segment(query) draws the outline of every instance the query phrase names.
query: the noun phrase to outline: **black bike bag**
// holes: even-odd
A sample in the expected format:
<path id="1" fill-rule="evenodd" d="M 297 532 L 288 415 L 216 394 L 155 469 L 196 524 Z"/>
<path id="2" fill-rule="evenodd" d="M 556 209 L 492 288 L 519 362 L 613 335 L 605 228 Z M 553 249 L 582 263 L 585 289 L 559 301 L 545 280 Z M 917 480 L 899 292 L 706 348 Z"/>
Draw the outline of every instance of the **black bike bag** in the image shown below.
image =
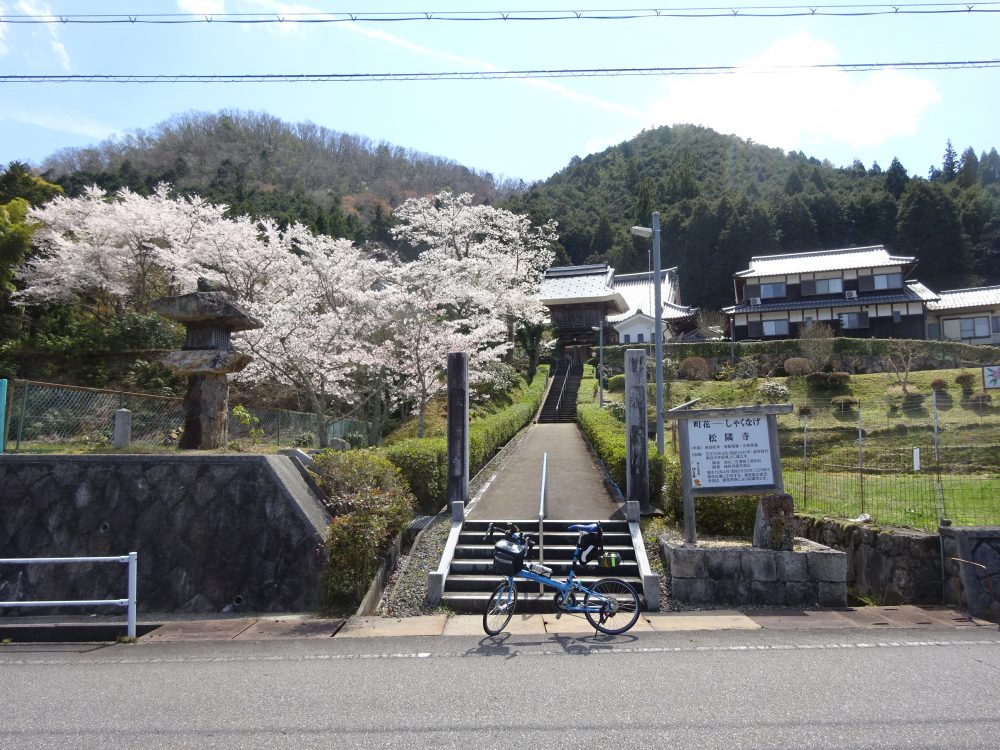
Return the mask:
<path id="1" fill-rule="evenodd" d="M 508 539 L 502 539 L 494 545 L 494 573 L 506 576 L 516 576 L 522 568 L 526 556 L 527 548 L 526 544 L 514 542 Z"/>
<path id="2" fill-rule="evenodd" d="M 578 560 L 580 564 L 587 564 L 598 559 L 603 552 L 603 537 L 601 529 L 598 527 L 598 531 L 581 533 L 578 539 L 578 547 L 580 551 Z"/>

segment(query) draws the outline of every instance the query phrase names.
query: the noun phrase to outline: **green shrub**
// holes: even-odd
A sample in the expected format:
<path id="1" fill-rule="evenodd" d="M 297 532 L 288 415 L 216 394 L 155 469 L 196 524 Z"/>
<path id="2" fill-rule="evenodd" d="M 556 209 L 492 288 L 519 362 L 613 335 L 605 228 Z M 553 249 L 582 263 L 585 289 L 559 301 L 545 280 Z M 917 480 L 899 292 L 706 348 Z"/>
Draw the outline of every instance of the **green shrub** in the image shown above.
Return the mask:
<path id="1" fill-rule="evenodd" d="M 810 373 L 805 376 L 806 383 L 809 388 L 815 390 L 821 390 L 829 388 L 828 373 L 816 371 Z"/>
<path id="2" fill-rule="evenodd" d="M 399 469 L 417 500 L 418 513 L 433 514 L 438 512 L 444 503 L 447 484 L 447 442 L 445 438 L 411 438 L 380 449 L 387 459 Z"/>
<path id="3" fill-rule="evenodd" d="M 783 365 L 786 375 L 794 377 L 807 375 L 812 369 L 808 359 L 801 357 L 793 357 L 785 360 Z"/>
<path id="4" fill-rule="evenodd" d="M 948 384 L 944 379 L 940 378 L 936 378 L 930 382 L 930 386 L 933 391 L 938 392 L 947 390 Z"/>
<path id="5" fill-rule="evenodd" d="M 329 527 L 326 545 L 328 555 L 325 573 L 325 603 L 327 607 L 354 605 L 363 597 L 379 565 L 381 556 L 385 554 L 395 537 L 402 532 L 413 516 L 414 498 L 398 469 L 376 450 L 358 450 L 345 452 L 325 451 L 317 456 L 310 468 L 324 493 L 334 515 Z"/>
<path id="6" fill-rule="evenodd" d="M 977 373 L 969 371 L 964 371 L 955 377 L 955 381 L 963 390 L 963 392 L 970 392 L 973 386 L 977 384 L 979 377 Z"/>
<path id="7" fill-rule="evenodd" d="M 623 424 L 605 410 L 594 404 L 580 404 L 577 410 L 577 421 L 582 431 L 591 444 L 613 480 L 624 495 L 627 485 L 627 464 L 626 437 Z M 665 458 L 658 455 L 654 443 L 649 442 L 650 501 L 654 506 L 662 507 Z"/>
<path id="8" fill-rule="evenodd" d="M 625 388 L 625 374 L 619 374 L 611 377 L 607 379 L 607 389 L 611 392 L 624 392 Z"/>
<path id="9" fill-rule="evenodd" d="M 827 387 L 831 389 L 836 389 L 845 387 L 850 380 L 850 374 L 846 372 L 831 372 L 826 374 Z"/>
<path id="10" fill-rule="evenodd" d="M 798 411 L 799 415 L 804 417 L 812 415 L 812 407 L 808 404 L 803 404 L 798 407 Z"/>
<path id="11" fill-rule="evenodd" d="M 710 374 L 710 368 L 706 360 L 700 357 L 687 357 L 679 363 L 677 370 L 678 375 L 683 379 L 694 380 L 707 380 Z"/>
<path id="12" fill-rule="evenodd" d="M 605 411 L 612 416 L 618 421 L 624 424 L 626 416 L 626 409 L 624 404 L 620 402 L 612 402 L 606 402 L 604 407 Z"/>

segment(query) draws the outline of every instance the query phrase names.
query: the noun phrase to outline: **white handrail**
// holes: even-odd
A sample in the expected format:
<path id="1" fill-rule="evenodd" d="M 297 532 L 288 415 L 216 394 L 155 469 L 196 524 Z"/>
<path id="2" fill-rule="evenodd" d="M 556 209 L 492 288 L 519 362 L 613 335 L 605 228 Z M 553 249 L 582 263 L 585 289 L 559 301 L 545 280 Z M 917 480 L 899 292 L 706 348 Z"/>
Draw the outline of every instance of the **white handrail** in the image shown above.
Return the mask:
<path id="1" fill-rule="evenodd" d="M 565 392 L 566 387 L 570 374 L 570 368 L 568 367 L 565 372 L 563 381 L 557 401 L 556 408 L 557 414 L 561 406 L 561 402 Z"/>
<path id="2" fill-rule="evenodd" d="M 131 552 L 127 555 L 116 556 L 31 558 L 0 558 L 0 564 L 14 564 L 18 565 L 37 564 L 107 563 L 128 564 L 127 599 L 87 600 L 65 600 L 0 602 L 0 607 L 18 608 L 22 607 L 69 606 L 89 607 L 96 606 L 114 606 L 127 607 L 127 634 L 129 638 L 136 638 L 137 563 L 137 552 Z"/>
<path id="3" fill-rule="evenodd" d="M 539 553 L 538 560 L 540 564 L 544 565 L 544 521 L 547 515 L 548 484 L 547 465 L 547 451 L 543 455 L 540 497 L 540 503 L 538 516 L 539 528 L 539 542 L 538 547 Z M 540 584 L 540 593 L 544 593 L 544 584 Z"/>

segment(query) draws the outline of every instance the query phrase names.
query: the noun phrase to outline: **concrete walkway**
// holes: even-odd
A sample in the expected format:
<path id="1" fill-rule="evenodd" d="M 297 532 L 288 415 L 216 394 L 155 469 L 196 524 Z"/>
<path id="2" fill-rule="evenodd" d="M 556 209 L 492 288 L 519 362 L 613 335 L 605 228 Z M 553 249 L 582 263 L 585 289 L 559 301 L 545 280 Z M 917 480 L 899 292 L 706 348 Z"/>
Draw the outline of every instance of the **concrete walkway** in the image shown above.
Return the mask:
<path id="1" fill-rule="evenodd" d="M 602 471 L 596 463 L 576 424 L 533 424 L 508 457 L 498 473 L 469 513 L 469 519 L 490 519 L 519 520 L 537 518 L 539 508 L 543 454 L 548 453 L 548 518 L 558 520 L 589 520 L 624 519 L 622 508 L 606 486 Z"/>

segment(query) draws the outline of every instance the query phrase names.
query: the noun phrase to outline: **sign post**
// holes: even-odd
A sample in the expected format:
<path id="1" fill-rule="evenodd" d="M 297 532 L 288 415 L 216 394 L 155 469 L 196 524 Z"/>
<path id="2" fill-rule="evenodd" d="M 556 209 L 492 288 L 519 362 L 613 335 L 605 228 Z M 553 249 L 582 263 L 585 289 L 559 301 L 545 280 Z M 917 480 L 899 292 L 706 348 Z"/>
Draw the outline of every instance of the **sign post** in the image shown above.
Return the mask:
<path id="1" fill-rule="evenodd" d="M 683 409 L 679 407 L 667 413 L 669 418 L 678 421 L 684 512 L 685 543 L 697 544 L 694 497 L 717 495 L 782 494 L 784 490 L 777 433 L 776 415 L 792 412 L 792 404 L 780 404 L 711 409 Z"/>

